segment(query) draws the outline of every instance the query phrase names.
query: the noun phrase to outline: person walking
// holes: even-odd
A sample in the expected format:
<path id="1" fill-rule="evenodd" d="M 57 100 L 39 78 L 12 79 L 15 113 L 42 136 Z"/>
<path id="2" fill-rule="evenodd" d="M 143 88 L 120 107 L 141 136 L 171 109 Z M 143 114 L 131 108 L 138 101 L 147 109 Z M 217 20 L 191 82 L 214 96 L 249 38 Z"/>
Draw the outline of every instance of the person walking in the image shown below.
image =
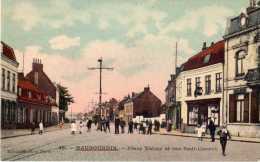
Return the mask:
<path id="1" fill-rule="evenodd" d="M 120 123 L 121 131 L 122 135 L 125 131 L 124 132 L 125 123 L 123 119 L 121 117 Z"/>
<path id="2" fill-rule="evenodd" d="M 209 123 L 208 128 L 210 131 L 211 141 L 214 142 L 215 140 L 215 133 L 216 127 L 212 119 L 211 119 Z"/>
<path id="3" fill-rule="evenodd" d="M 202 126 L 198 124 L 196 129 L 197 133 L 198 140 L 202 141 L 203 127 Z"/>
<path id="4" fill-rule="evenodd" d="M 42 135 L 43 131 L 43 125 L 42 120 L 39 124 L 39 134 Z"/>
<path id="5" fill-rule="evenodd" d="M 114 122 L 115 124 L 115 134 L 119 134 L 119 130 L 120 120 L 117 115 Z"/>
<path id="6" fill-rule="evenodd" d="M 82 134 L 83 124 L 82 120 L 81 122 L 80 120 L 79 127 L 79 134 Z"/>
<path id="7" fill-rule="evenodd" d="M 226 125 L 223 125 L 221 129 L 218 131 L 218 135 L 220 136 L 220 142 L 222 150 L 222 155 L 225 156 L 226 156 L 225 150 L 226 152 L 226 146 L 228 138 L 229 138 L 230 141 L 231 137 L 231 136 L 229 132 L 226 127 Z"/>
<path id="8" fill-rule="evenodd" d="M 105 121 L 105 131 L 108 130 L 110 134 L 110 121 L 108 116 Z"/>
<path id="9" fill-rule="evenodd" d="M 152 128 L 153 122 L 152 124 L 151 118 L 148 122 L 148 129 L 147 134 L 153 135 L 152 134 Z"/>
<path id="10" fill-rule="evenodd" d="M 133 126 L 134 124 L 131 118 L 130 121 L 128 123 L 128 133 L 132 134 L 133 132 Z"/>
<path id="11" fill-rule="evenodd" d="M 76 130 L 76 125 L 74 121 L 71 123 L 71 134 L 75 135 L 73 134 L 75 134 L 77 129 Z"/>
<path id="12" fill-rule="evenodd" d="M 92 119 L 89 119 L 87 122 L 87 131 L 90 132 L 91 131 Z"/>
<path id="13" fill-rule="evenodd" d="M 143 121 L 143 134 L 147 134 L 146 133 L 147 124 L 145 124 L 149 122 Z"/>
<path id="14" fill-rule="evenodd" d="M 32 122 L 31 127 L 31 135 L 33 135 L 35 130 L 35 122 Z"/>

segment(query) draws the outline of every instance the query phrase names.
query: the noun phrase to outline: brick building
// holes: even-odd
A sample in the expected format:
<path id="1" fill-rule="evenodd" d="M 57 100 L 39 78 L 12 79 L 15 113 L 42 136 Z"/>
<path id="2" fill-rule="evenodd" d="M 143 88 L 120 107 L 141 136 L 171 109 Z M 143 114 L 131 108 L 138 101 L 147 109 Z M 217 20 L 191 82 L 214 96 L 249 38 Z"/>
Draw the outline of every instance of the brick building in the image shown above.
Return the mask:
<path id="1" fill-rule="evenodd" d="M 48 97 L 47 93 L 46 93 L 33 84 L 31 81 L 24 77 L 23 73 L 19 73 L 18 80 L 18 103 L 17 124 L 16 124 L 18 128 L 28 128 L 33 122 L 37 124 L 41 121 L 43 122 L 45 127 L 46 126 L 51 125 L 51 103 Z"/>
<path id="2" fill-rule="evenodd" d="M 133 92 L 131 98 L 128 98 L 124 105 L 125 120 L 128 121 L 131 119 L 136 117 L 137 116 L 142 116 L 147 118 L 152 117 L 156 117 L 160 116 L 161 110 L 161 100 L 150 91 L 150 87 L 148 86 L 149 87 L 145 87 L 143 92 L 137 94 Z"/>

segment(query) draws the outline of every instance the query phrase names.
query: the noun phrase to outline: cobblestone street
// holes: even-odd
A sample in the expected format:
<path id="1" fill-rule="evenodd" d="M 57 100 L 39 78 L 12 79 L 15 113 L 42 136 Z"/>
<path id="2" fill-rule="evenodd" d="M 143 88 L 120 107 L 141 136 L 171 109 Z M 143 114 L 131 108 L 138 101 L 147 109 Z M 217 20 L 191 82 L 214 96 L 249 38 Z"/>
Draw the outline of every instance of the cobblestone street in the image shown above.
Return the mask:
<path id="1" fill-rule="evenodd" d="M 135 132 L 133 135 L 123 134 L 116 135 L 111 133 L 98 132 L 92 128 L 92 132 L 87 132 L 84 129 L 83 134 L 70 135 L 70 129 L 64 129 L 59 131 L 48 132 L 42 135 L 25 136 L 13 138 L 3 139 L 1 151 L 2 155 L 2 160 L 28 160 L 32 161 L 37 160 L 105 160 L 109 161 L 112 160 L 169 160 L 212 160 L 220 161 L 231 160 L 235 161 L 242 160 L 246 160 L 255 161 L 260 159 L 260 143 L 252 143 L 229 141 L 227 147 L 227 156 L 222 157 L 219 141 L 213 143 L 206 139 L 202 142 L 194 138 L 159 135 L 142 135 Z"/>

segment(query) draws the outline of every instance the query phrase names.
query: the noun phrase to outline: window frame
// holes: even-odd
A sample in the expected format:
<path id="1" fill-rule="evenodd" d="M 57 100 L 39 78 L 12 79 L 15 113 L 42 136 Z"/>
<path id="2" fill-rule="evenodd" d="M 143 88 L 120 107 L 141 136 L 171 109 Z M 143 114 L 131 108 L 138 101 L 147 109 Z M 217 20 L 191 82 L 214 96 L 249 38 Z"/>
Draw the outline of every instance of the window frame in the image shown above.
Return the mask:
<path id="1" fill-rule="evenodd" d="M 187 84 L 187 96 L 192 96 L 192 92 L 191 85 L 192 87 L 191 78 L 189 78 L 186 80 Z"/>
<path id="2" fill-rule="evenodd" d="M 205 94 L 208 95 L 211 93 L 211 75 L 206 75 L 205 78 Z"/>
<path id="3" fill-rule="evenodd" d="M 216 88 L 215 86 L 216 90 L 216 93 L 221 92 L 222 92 L 222 88 L 221 83 L 222 78 L 221 74 L 223 73 L 219 72 L 221 73 L 216 73 L 216 86 L 215 84 Z"/>
<path id="4" fill-rule="evenodd" d="M 9 71 L 7 71 L 7 89 L 5 90 L 10 91 L 10 85 L 11 87 L 10 83 L 11 85 L 11 80 L 10 76 L 11 72 Z"/>
<path id="5" fill-rule="evenodd" d="M 2 88 L 1 86 L 2 90 L 5 90 L 6 78 L 6 73 L 5 75 L 6 71 L 3 67 L 2 69 Z"/>
<path id="6" fill-rule="evenodd" d="M 243 94 L 239 94 L 235 96 L 237 97 L 236 98 L 235 111 L 236 112 L 235 115 L 236 119 L 235 117 L 236 120 L 234 121 L 241 123 L 245 122 L 244 121 L 244 117 L 245 103 L 245 95 Z M 240 104 L 239 111 L 239 121 L 238 118 L 238 103 Z M 243 99 L 239 99 L 239 96 L 243 96 Z"/>
<path id="7" fill-rule="evenodd" d="M 240 51 L 236 52 L 235 60 L 236 64 L 234 65 L 236 65 L 235 70 L 235 74 L 236 72 L 235 76 L 238 77 L 245 75 L 244 69 L 244 65 L 243 60 L 244 60 L 246 55 L 246 51 L 244 50 L 238 50 Z M 240 56 L 238 55 L 242 52 L 244 52 L 244 56 Z"/>

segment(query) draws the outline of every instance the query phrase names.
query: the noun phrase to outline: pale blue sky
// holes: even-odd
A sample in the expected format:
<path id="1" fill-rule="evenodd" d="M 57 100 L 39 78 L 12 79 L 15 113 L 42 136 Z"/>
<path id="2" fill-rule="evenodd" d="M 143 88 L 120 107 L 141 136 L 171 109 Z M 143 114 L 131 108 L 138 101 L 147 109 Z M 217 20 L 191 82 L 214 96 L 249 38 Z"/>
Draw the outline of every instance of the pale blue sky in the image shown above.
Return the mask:
<path id="1" fill-rule="evenodd" d="M 78 109 L 86 108 L 87 102 L 92 98 L 96 99 L 98 97 L 94 95 L 98 88 L 96 82 L 97 75 L 93 72 L 87 71 L 86 67 L 96 65 L 96 59 L 101 56 L 105 58 L 105 65 L 114 66 L 116 71 L 104 73 L 107 75 L 105 86 L 105 90 L 110 93 L 104 98 L 114 97 L 121 98 L 132 91 L 141 91 L 143 87 L 149 84 L 158 96 L 163 100 L 164 96 L 164 89 L 169 78 L 169 74 L 173 71 L 173 58 L 175 42 L 179 41 L 179 64 L 200 50 L 204 41 L 208 43 L 221 40 L 224 33 L 227 18 L 239 15 L 242 10 L 248 6 L 249 0 L 147 0 L 143 1 L 139 0 L 47 0 L 4 0 L 2 3 L 2 40 L 12 46 L 15 50 L 19 61 L 20 61 L 22 52 L 26 55 L 25 70 L 29 71 L 31 67 L 32 58 L 37 57 L 43 60 L 45 70 L 55 82 L 61 82 L 69 87 L 76 98 Z M 114 88 L 115 80 L 119 81 Z M 83 86 L 86 91 L 82 91 Z"/>

